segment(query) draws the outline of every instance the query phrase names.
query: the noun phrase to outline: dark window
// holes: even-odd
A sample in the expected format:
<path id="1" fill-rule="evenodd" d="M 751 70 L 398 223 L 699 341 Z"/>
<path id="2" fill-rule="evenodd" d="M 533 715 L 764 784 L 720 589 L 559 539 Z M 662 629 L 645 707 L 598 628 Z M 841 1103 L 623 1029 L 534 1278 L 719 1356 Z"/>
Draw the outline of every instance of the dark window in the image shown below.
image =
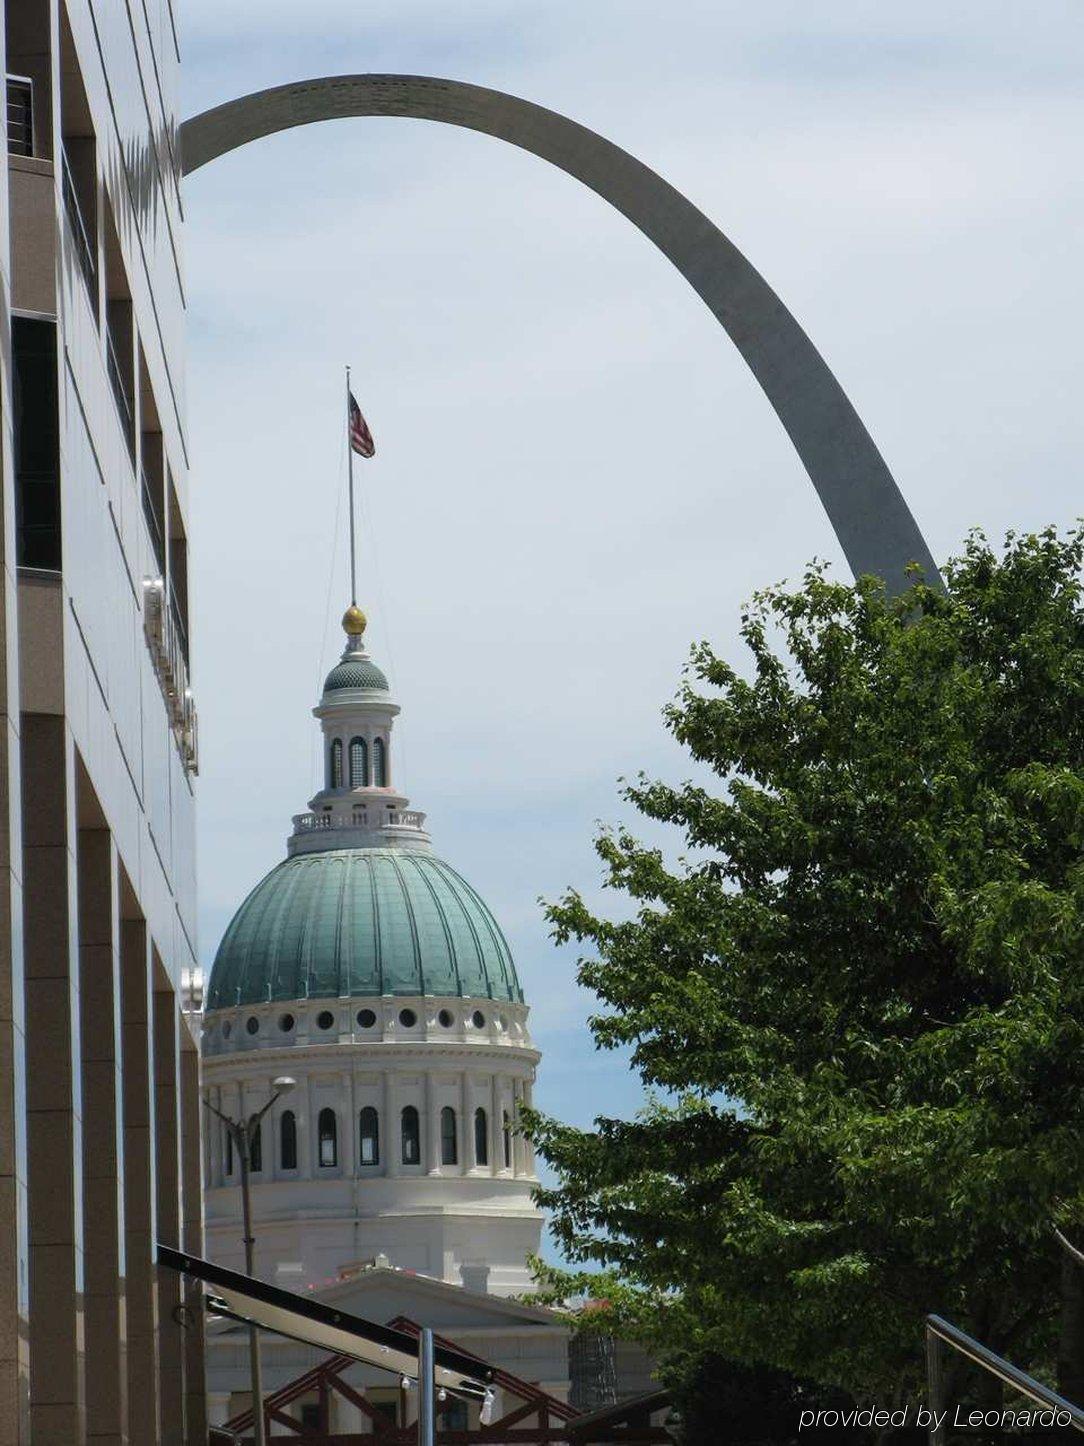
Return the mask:
<path id="1" fill-rule="evenodd" d="M 337 739 L 332 742 L 330 752 L 330 788 L 339 789 L 343 787 L 343 748 L 341 740 Z"/>
<path id="2" fill-rule="evenodd" d="M 294 1029 L 295 1021 L 293 1014 L 289 1013 L 284 1013 L 279 1020 L 279 1027 L 284 1032 L 290 1032 Z"/>
<path id="3" fill-rule="evenodd" d="M 300 1424 L 307 1429 L 320 1431 L 322 1427 L 320 1404 L 315 1401 L 301 1404 Z"/>
<path id="4" fill-rule="evenodd" d="M 387 783 L 386 754 L 386 747 L 383 739 L 377 738 L 373 745 L 373 782 L 375 787 L 385 787 Z"/>
<path id="5" fill-rule="evenodd" d="M 360 1111 L 360 1164 L 368 1166 L 379 1164 L 379 1123 L 377 1109 L 367 1106 Z"/>
<path id="6" fill-rule="evenodd" d="M 262 1122 L 257 1124 L 250 1136 L 249 1154 L 250 1171 L 257 1173 L 262 1171 Z"/>
<path id="7" fill-rule="evenodd" d="M 259 1022 L 258 1018 L 254 1016 L 250 1016 L 246 1022 L 246 1030 L 251 1035 L 257 1034 L 259 1030 Z"/>
<path id="8" fill-rule="evenodd" d="M 467 1403 L 460 1399 L 454 1398 L 446 1404 L 438 1419 L 441 1429 L 447 1431 L 458 1430 L 465 1431 L 469 1429 L 469 1416 Z"/>
<path id="9" fill-rule="evenodd" d="M 507 1111 L 502 1111 L 503 1152 L 504 1156 L 504 1167 L 507 1169 L 511 1168 L 512 1160 L 512 1143 L 510 1117 Z"/>
<path id="10" fill-rule="evenodd" d="M 441 1111 L 441 1162 L 445 1165 L 453 1165 L 458 1162 L 456 1113 L 453 1108 L 446 1106 Z"/>
<path id="11" fill-rule="evenodd" d="M 282 1113 L 280 1124 L 280 1158 L 281 1168 L 285 1170 L 297 1169 L 297 1134 L 296 1117 L 293 1111 L 287 1110 Z"/>
<path id="12" fill-rule="evenodd" d="M 8 74 L 7 82 L 8 153 L 24 156 L 34 156 L 33 93 L 33 78 Z"/>
<path id="13" fill-rule="evenodd" d="M 56 327 L 50 322 L 15 316 L 12 320 L 14 412 L 14 444 L 16 484 L 17 560 L 19 566 L 57 570 L 61 569 L 61 495 L 60 491 Z"/>
<path id="14" fill-rule="evenodd" d="M 325 1031 L 331 1029 L 334 1023 L 334 1016 L 332 1012 L 327 1010 L 320 1012 L 317 1018 L 317 1024 L 320 1029 Z"/>
<path id="15" fill-rule="evenodd" d="M 351 740 L 349 753 L 350 781 L 350 788 L 368 787 L 368 751 L 365 739 L 356 737 Z"/>
<path id="16" fill-rule="evenodd" d="M 484 1108 L 479 1107 L 475 1110 L 474 1119 L 474 1141 L 475 1163 L 479 1165 L 488 1165 L 488 1139 L 487 1116 Z"/>
<path id="17" fill-rule="evenodd" d="M 417 1017 L 416 1012 L 408 1008 L 400 1010 L 399 1019 L 400 1024 L 405 1028 L 413 1028 L 417 1022 Z"/>
<path id="18" fill-rule="evenodd" d="M 372 1028 L 376 1022 L 376 1016 L 373 1010 L 367 1008 L 359 1011 L 356 1016 L 359 1027 L 366 1029 Z"/>
<path id="19" fill-rule="evenodd" d="M 406 1106 L 401 1112 L 401 1136 L 402 1164 L 413 1165 L 420 1163 L 420 1134 L 419 1115 L 415 1106 Z"/>
<path id="20" fill-rule="evenodd" d="M 320 1111 L 318 1119 L 319 1163 L 321 1167 L 337 1167 L 337 1123 L 335 1112 L 328 1107 Z"/>
<path id="21" fill-rule="evenodd" d="M 450 1028 L 454 1022 L 454 1017 L 450 1010 L 446 1009 L 441 1009 L 438 1014 L 438 1021 L 443 1028 Z"/>
<path id="22" fill-rule="evenodd" d="M 472 1015 L 472 1022 L 475 1028 L 482 1029 L 485 1025 L 485 1016 L 480 1010 L 476 1010 Z"/>

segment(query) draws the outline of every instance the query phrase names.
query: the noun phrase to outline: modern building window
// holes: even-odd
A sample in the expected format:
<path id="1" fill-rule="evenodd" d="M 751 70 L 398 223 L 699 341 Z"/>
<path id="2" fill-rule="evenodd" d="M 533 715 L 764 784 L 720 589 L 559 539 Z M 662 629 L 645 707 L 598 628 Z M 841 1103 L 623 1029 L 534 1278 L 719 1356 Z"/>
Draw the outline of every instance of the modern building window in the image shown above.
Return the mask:
<path id="1" fill-rule="evenodd" d="M 349 753 L 350 781 L 350 787 L 354 789 L 368 786 L 368 749 L 366 740 L 360 737 L 351 739 Z"/>
<path id="2" fill-rule="evenodd" d="M 360 1164 L 367 1166 L 379 1165 L 379 1122 L 377 1110 L 373 1107 L 367 1106 L 360 1111 Z"/>
<path id="3" fill-rule="evenodd" d="M 249 1147 L 249 1160 L 250 1170 L 255 1173 L 262 1172 L 262 1122 L 259 1122 L 251 1133 Z"/>
<path id="4" fill-rule="evenodd" d="M 441 1110 L 440 1122 L 441 1126 L 441 1163 L 445 1165 L 454 1165 L 458 1163 L 457 1135 L 456 1113 L 452 1107 L 446 1106 Z"/>
<path id="5" fill-rule="evenodd" d="M 280 1121 L 280 1165 L 283 1170 L 292 1170 L 297 1168 L 297 1132 L 296 1117 L 293 1111 L 287 1110 L 282 1113 Z"/>
<path id="6" fill-rule="evenodd" d="M 232 1132 L 227 1127 L 225 1130 L 225 1176 L 232 1177 L 234 1170 L 234 1149 Z"/>
<path id="7" fill-rule="evenodd" d="M 52 322 L 16 316 L 12 320 L 14 415 L 14 450 L 16 487 L 17 563 L 24 567 L 55 570 L 61 569 L 61 508 L 56 325 Z"/>
<path id="8" fill-rule="evenodd" d="M 329 785 L 333 789 L 339 789 L 343 787 L 343 746 L 341 740 L 336 739 L 331 743 L 330 754 Z"/>
<path id="9" fill-rule="evenodd" d="M 337 1166 L 337 1122 L 335 1112 L 330 1108 L 324 1108 L 319 1113 L 318 1124 L 319 1165 L 326 1168 Z"/>
<path id="10" fill-rule="evenodd" d="M 413 1106 L 405 1106 L 401 1114 L 401 1156 L 403 1164 L 414 1165 L 420 1163 L 420 1126 L 418 1110 Z"/>
<path id="11" fill-rule="evenodd" d="M 387 783 L 386 746 L 383 739 L 376 738 L 373 745 L 373 784 L 377 787 L 385 787 Z"/>
<path id="12" fill-rule="evenodd" d="M 506 1109 L 502 1114 L 502 1124 L 504 1168 L 510 1169 L 512 1164 L 512 1147 L 511 1124 L 509 1114 Z"/>
<path id="13" fill-rule="evenodd" d="M 474 1152 L 476 1165 L 488 1165 L 488 1129 L 487 1115 L 484 1108 L 479 1107 L 475 1110 L 474 1119 Z"/>

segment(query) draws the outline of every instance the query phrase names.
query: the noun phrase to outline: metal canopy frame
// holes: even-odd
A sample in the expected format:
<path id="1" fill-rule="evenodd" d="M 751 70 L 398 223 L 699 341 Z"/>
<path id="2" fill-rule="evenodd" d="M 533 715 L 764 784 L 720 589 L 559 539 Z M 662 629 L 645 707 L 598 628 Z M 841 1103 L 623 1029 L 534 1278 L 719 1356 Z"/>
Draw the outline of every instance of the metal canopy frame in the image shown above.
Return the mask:
<path id="1" fill-rule="evenodd" d="M 158 1264 L 199 1280 L 207 1287 L 206 1306 L 211 1313 L 339 1354 L 413 1380 L 420 1380 L 420 1345 L 417 1336 L 354 1315 L 158 1243 Z M 437 1385 L 460 1396 L 483 1401 L 494 1372 L 481 1361 L 446 1345 L 434 1350 L 434 1378 Z"/>

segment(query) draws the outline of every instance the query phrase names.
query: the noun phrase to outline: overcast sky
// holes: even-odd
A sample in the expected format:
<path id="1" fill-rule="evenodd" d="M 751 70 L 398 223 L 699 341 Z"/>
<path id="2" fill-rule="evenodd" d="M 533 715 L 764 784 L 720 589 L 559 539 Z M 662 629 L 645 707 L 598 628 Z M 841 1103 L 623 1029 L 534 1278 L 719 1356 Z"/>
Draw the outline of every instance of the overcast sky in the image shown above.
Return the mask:
<path id="1" fill-rule="evenodd" d="M 537 1101 L 576 1122 L 636 1108 L 639 1092 L 621 1060 L 593 1054 L 573 953 L 552 948 L 537 900 L 574 885 L 596 900 L 595 820 L 621 818 L 616 779 L 642 769 L 678 781 L 691 771 L 659 722 L 693 640 L 705 637 L 736 660 L 740 601 L 818 555 L 847 572 L 820 505 L 772 411 L 714 318 L 649 242 L 579 183 L 502 142 L 424 121 L 355 119 L 283 134 L 218 161 L 186 182 L 195 690 L 201 718 L 200 836 L 201 952 L 208 965 L 230 916 L 250 887 L 282 857 L 290 819 L 315 791 L 316 691 L 342 643 L 337 621 L 347 601 L 341 368 L 349 361 L 379 454 L 357 468 L 365 505 L 360 588 L 372 649 L 400 699 L 399 776 L 429 819 L 435 846 L 488 900 L 512 942 L 543 1055 Z M 447 76 L 508 90 L 580 120 L 650 164 L 702 208 L 768 278 L 827 359 L 884 453 L 938 560 L 957 548 L 967 530 L 1067 524 L 1079 514 L 1082 165 L 1081 16 L 1079 2 L 871 3 L 594 0 L 526 5 L 523 0 L 232 0 L 183 0 L 184 115 L 265 86 L 336 72 L 393 71 Z"/>

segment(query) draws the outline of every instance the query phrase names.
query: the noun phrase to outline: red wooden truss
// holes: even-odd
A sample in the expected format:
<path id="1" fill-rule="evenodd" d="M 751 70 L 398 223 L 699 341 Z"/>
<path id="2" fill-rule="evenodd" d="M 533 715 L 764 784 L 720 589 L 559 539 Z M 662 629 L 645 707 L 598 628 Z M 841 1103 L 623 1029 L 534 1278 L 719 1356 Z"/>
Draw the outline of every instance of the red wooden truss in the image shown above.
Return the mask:
<path id="1" fill-rule="evenodd" d="M 501 1390 L 505 1413 L 487 1425 L 468 1429 L 442 1429 L 441 1418 L 453 1404 L 451 1398 L 437 1402 L 437 1446 L 566 1446 L 594 1446 L 598 1443 L 626 1443 L 631 1446 L 673 1442 L 667 1429 L 648 1424 L 641 1403 L 628 1403 L 585 1415 L 531 1383 L 501 1369 L 492 1367 L 492 1384 Z M 264 1412 L 268 1433 L 273 1422 L 310 1446 L 417 1446 L 417 1425 L 397 1426 L 365 1398 L 365 1393 L 342 1378 L 357 1362 L 349 1355 L 333 1354 L 264 1398 Z M 369 1422 L 369 1434 L 330 1435 L 330 1404 L 335 1393 L 352 1403 Z M 286 1409 L 314 1393 L 318 1397 L 320 1426 L 306 1426 Z M 222 1430 L 242 1440 L 252 1430 L 254 1419 L 251 1408 L 233 1417 Z M 393 1328 L 415 1336 L 421 1331 L 416 1322 L 401 1316 L 388 1323 Z M 435 1334 L 434 1344 L 459 1351 L 464 1356 L 474 1355 L 448 1339 Z M 656 1409 L 665 1403 L 661 1392 L 651 1399 Z M 576 1429 L 579 1418 L 586 1429 Z"/>

